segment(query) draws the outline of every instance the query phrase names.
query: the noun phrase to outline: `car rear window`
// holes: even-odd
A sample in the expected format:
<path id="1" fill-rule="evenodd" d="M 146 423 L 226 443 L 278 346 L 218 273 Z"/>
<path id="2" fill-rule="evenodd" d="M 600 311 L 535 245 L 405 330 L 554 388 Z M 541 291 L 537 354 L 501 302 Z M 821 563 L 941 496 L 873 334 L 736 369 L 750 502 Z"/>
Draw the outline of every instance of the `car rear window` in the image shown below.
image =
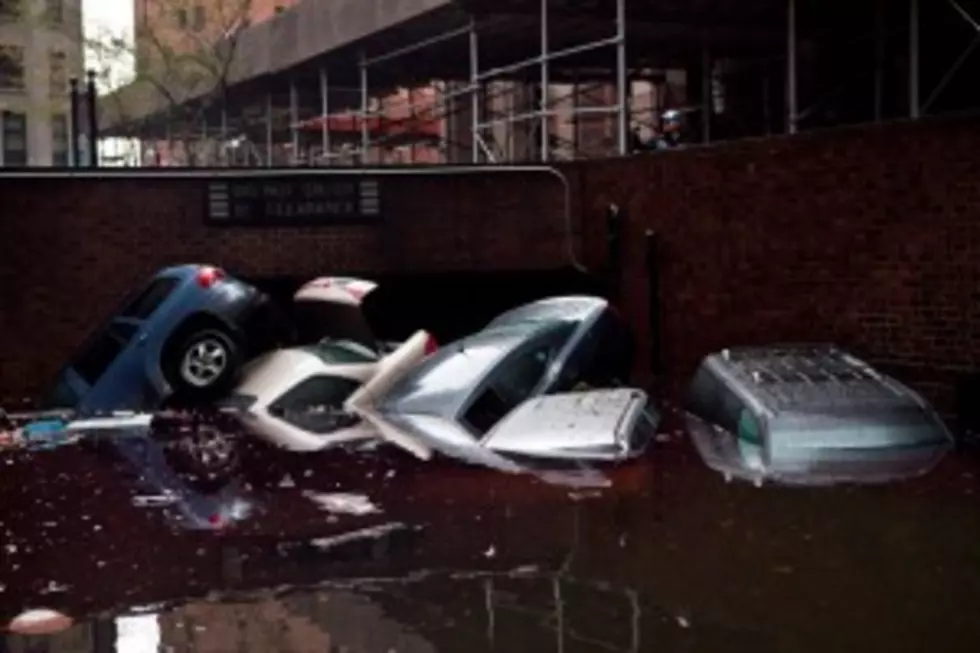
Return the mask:
<path id="1" fill-rule="evenodd" d="M 686 409 L 695 415 L 726 430 L 746 442 L 757 445 L 761 444 L 761 430 L 755 416 L 743 400 L 707 367 L 701 367 L 694 377 L 688 393 Z"/>
<path id="2" fill-rule="evenodd" d="M 75 358 L 71 366 L 89 385 L 95 384 L 134 336 L 137 330 L 135 325 L 124 323 L 114 323 L 94 337 Z"/>
<path id="3" fill-rule="evenodd" d="M 474 400 L 463 417 L 464 421 L 480 435 L 484 434 L 512 410 L 529 398 L 568 339 L 574 333 L 576 325 L 572 323 L 559 323 L 540 334 L 503 360 L 486 379 L 484 388 Z"/>
<path id="4" fill-rule="evenodd" d="M 181 280 L 173 277 L 158 277 L 149 283 L 141 293 L 140 293 L 124 307 L 119 316 L 143 320 L 149 318 L 173 291 Z"/>

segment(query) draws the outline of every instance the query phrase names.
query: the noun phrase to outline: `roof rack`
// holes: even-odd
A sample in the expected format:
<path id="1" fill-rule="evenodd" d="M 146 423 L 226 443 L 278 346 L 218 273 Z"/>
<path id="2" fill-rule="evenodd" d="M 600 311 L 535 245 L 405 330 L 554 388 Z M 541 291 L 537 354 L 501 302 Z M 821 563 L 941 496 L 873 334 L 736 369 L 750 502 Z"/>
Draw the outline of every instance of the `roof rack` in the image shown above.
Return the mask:
<path id="1" fill-rule="evenodd" d="M 864 362 L 831 345 L 796 345 L 790 346 L 756 347 L 723 350 L 721 357 L 730 375 L 747 391 L 757 397 L 771 412 L 780 412 L 802 407 L 837 408 L 904 403 L 908 398 L 902 388 L 877 372 Z"/>

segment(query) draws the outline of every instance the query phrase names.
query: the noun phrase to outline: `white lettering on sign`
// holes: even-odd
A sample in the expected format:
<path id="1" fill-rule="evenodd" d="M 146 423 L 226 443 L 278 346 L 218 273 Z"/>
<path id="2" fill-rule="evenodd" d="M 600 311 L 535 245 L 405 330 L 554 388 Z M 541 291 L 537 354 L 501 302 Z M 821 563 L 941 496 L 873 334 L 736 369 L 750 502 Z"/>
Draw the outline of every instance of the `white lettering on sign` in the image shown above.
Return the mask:
<path id="1" fill-rule="evenodd" d="M 379 181 L 372 179 L 295 179 L 237 180 L 215 182 L 209 186 L 209 219 L 246 224 L 277 223 L 293 220 L 310 224 L 321 222 L 326 225 L 334 218 L 377 218 L 381 216 Z"/>

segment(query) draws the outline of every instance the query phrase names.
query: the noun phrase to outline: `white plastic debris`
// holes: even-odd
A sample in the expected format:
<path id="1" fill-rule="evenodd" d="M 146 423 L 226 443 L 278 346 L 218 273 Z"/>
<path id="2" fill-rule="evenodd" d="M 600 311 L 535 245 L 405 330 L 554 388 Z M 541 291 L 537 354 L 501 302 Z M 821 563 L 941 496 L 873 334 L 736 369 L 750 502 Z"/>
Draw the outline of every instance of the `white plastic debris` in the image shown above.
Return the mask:
<path id="1" fill-rule="evenodd" d="M 489 558 L 493 558 L 496 554 L 496 550 L 495 548 L 492 544 L 484 553 L 484 557 Z"/>
<path id="2" fill-rule="evenodd" d="M 64 630 L 72 626 L 73 620 L 65 614 L 49 609 L 42 608 L 28 610 L 15 617 L 9 624 L 9 632 L 25 635 L 53 634 Z"/>
<path id="3" fill-rule="evenodd" d="M 279 488 L 292 488 L 296 487 L 296 483 L 289 474 L 286 474 L 279 483 Z"/>
<path id="4" fill-rule="evenodd" d="M 381 512 L 380 508 L 371 502 L 367 496 L 353 493 L 325 493 L 305 492 L 304 495 L 322 509 L 334 514 L 367 515 Z"/>

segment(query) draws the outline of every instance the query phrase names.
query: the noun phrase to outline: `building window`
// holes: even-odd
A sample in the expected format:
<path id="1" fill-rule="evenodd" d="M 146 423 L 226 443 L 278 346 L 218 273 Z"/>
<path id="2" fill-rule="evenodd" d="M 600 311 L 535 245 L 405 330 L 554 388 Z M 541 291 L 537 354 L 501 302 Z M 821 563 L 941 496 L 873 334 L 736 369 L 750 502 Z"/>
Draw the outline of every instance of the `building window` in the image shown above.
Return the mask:
<path id="1" fill-rule="evenodd" d="M 67 91 L 68 83 L 67 56 L 64 52 L 54 51 L 50 53 L 49 66 L 50 93 L 54 96 L 64 95 Z"/>
<path id="2" fill-rule="evenodd" d="M 205 8 L 201 5 L 194 5 L 193 12 L 192 29 L 195 31 L 201 31 L 205 28 L 206 20 Z"/>
<path id="3" fill-rule="evenodd" d="M 175 18 L 176 24 L 179 29 L 186 29 L 188 25 L 188 11 L 184 8 L 180 8 L 175 11 Z"/>
<path id="4" fill-rule="evenodd" d="M 46 20 L 50 24 L 60 26 L 65 22 L 65 9 L 63 0 L 46 0 L 45 11 Z"/>
<path id="5" fill-rule="evenodd" d="M 28 161 L 27 134 L 27 116 L 23 112 L 3 111 L 1 122 L 3 150 L 2 155 L 3 165 L 9 167 L 26 166 Z"/>
<path id="6" fill-rule="evenodd" d="M 52 132 L 52 165 L 63 167 L 67 167 L 69 163 L 68 156 L 69 147 L 68 124 L 68 118 L 66 114 L 56 114 L 52 116 L 51 128 Z"/>
<path id="7" fill-rule="evenodd" d="M 25 82 L 24 57 L 24 48 L 17 46 L 4 45 L 0 47 L 0 89 L 5 90 L 23 90 Z"/>
<path id="8" fill-rule="evenodd" d="M 20 18 L 21 10 L 21 4 L 22 0 L 0 0 L 0 22 L 5 22 L 18 20 Z"/>

